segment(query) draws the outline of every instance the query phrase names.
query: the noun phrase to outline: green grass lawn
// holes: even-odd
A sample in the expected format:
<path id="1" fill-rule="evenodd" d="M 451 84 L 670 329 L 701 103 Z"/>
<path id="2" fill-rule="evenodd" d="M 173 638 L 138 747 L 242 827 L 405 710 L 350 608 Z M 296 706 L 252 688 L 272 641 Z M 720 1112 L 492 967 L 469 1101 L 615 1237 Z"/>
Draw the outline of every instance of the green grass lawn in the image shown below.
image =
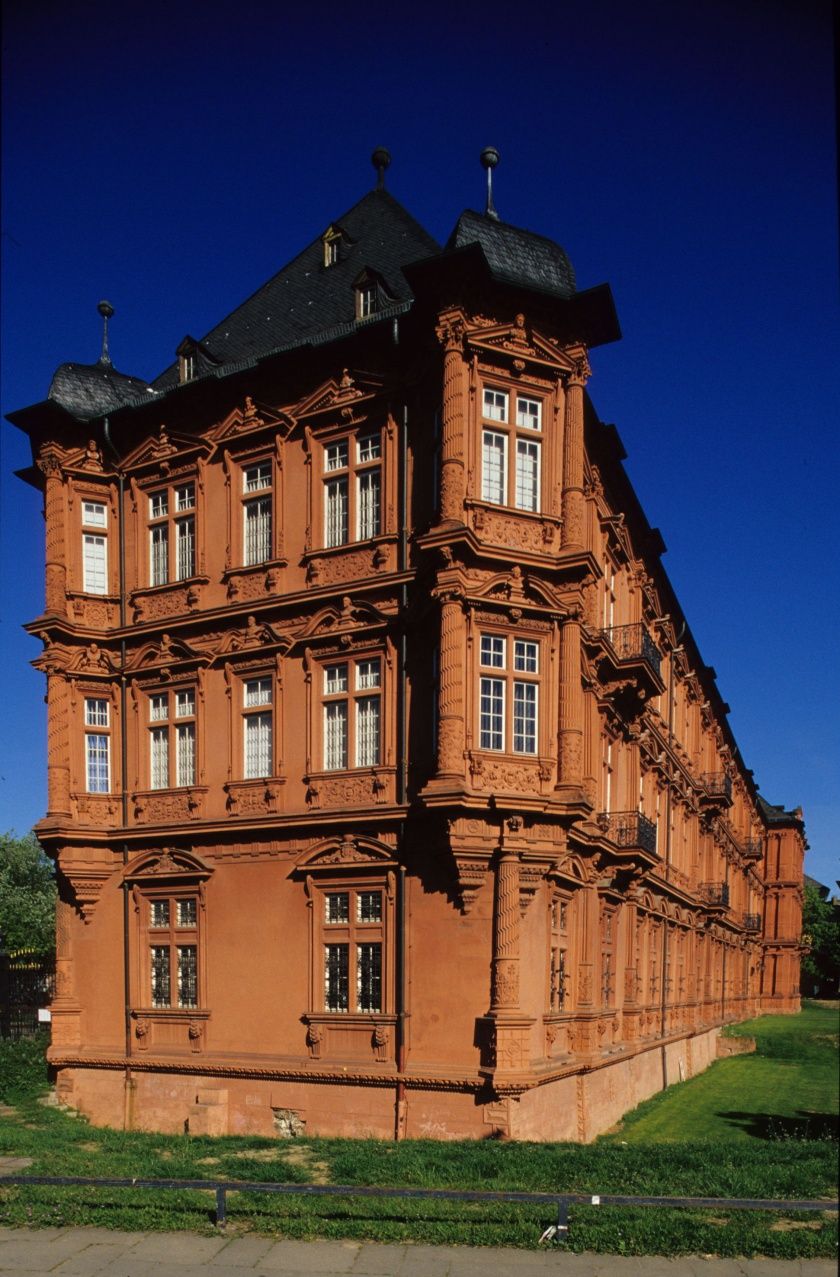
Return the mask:
<path id="1" fill-rule="evenodd" d="M 806 1002 L 799 1016 L 764 1016 L 729 1029 L 730 1035 L 755 1037 L 757 1053 L 722 1059 L 704 1073 L 653 1098 L 626 1116 L 619 1133 L 610 1138 L 632 1143 L 696 1141 L 749 1142 L 756 1140 L 836 1136 L 840 1080 L 838 1076 L 838 1007 Z"/>
<path id="2" fill-rule="evenodd" d="M 453 1143 L 310 1139 L 282 1141 L 249 1137 L 204 1138 L 103 1130 L 37 1101 L 46 1083 L 40 1043 L 0 1049 L 0 1098 L 13 1108 L 0 1118 L 0 1153 L 33 1157 L 29 1174 L 242 1179 L 244 1191 L 229 1198 L 229 1233 L 244 1230 L 289 1237 L 347 1237 L 457 1244 L 534 1246 L 551 1213 L 540 1207 L 352 1199 L 273 1198 L 247 1194 L 247 1180 L 377 1185 L 736 1197 L 836 1197 L 836 1142 L 803 1137 L 815 1133 L 800 1125 L 775 1127 L 763 1118 L 799 1120 L 803 1108 L 830 1113 L 836 1090 L 832 1013 L 810 1006 L 800 1017 L 768 1017 L 738 1029 L 758 1037 L 760 1056 L 729 1059 L 634 1111 L 621 1132 L 588 1146 L 480 1141 Z M 708 1253 L 786 1257 L 832 1255 L 836 1249 L 836 1216 L 779 1216 L 744 1212 L 598 1208 L 573 1209 L 571 1248 L 633 1254 Z M 118 1228 L 212 1230 L 210 1193 L 0 1187 L 0 1223 L 32 1225 L 82 1223 Z M 734 1066 L 766 1069 L 745 1082 Z M 721 1077 L 707 1097 L 697 1086 Z M 666 1106 L 673 1116 L 659 1120 Z"/>

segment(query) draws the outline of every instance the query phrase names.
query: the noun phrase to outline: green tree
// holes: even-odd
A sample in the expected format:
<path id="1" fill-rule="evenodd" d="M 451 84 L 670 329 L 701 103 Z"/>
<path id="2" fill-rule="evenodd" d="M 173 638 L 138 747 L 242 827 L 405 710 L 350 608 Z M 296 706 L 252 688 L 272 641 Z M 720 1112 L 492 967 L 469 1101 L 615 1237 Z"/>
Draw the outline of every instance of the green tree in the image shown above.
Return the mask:
<path id="1" fill-rule="evenodd" d="M 803 942 L 809 946 L 809 952 L 802 955 L 802 992 L 836 998 L 840 981 L 840 911 L 829 901 L 823 899 L 818 888 L 806 882 L 804 890 L 803 915 Z"/>
<path id="2" fill-rule="evenodd" d="M 0 835 L 0 948 L 10 952 L 24 947 L 46 955 L 54 950 L 56 889 L 54 869 L 32 833 L 19 837 L 10 832 Z"/>

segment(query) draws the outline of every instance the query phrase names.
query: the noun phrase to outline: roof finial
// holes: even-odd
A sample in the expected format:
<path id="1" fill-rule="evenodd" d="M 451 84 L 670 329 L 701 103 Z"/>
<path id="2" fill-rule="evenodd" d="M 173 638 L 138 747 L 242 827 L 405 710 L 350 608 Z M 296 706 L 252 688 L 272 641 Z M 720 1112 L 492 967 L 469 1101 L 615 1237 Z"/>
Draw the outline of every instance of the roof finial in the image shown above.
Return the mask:
<path id="1" fill-rule="evenodd" d="M 480 162 L 487 172 L 487 199 L 485 211 L 485 215 L 495 220 L 499 220 L 498 214 L 493 204 L 492 177 L 492 170 L 499 164 L 500 158 L 499 152 L 495 147 L 489 146 L 483 149 L 480 156 Z"/>
<path id="2" fill-rule="evenodd" d="M 372 152 L 371 161 L 374 167 L 377 171 L 377 177 L 376 190 L 385 190 L 385 170 L 391 165 L 391 155 L 387 148 L 382 147 L 378 147 Z"/>
<path id="3" fill-rule="evenodd" d="M 106 300 L 101 300 L 98 304 L 97 308 L 98 312 L 103 318 L 103 333 L 102 352 L 98 361 L 100 365 L 110 367 L 112 362 L 110 358 L 108 344 L 108 321 L 114 314 L 114 307 Z"/>

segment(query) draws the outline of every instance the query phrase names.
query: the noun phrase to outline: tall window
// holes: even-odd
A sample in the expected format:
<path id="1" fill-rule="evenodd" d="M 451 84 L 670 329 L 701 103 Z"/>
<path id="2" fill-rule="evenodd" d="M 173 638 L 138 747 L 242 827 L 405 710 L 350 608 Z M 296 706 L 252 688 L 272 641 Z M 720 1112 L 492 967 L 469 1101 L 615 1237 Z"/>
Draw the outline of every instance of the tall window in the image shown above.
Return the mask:
<path id="1" fill-rule="evenodd" d="M 244 565 L 251 566 L 266 562 L 272 558 L 272 464 L 269 459 L 243 468 L 243 529 Z"/>
<path id="2" fill-rule="evenodd" d="M 149 768 L 151 789 L 165 789 L 175 787 L 188 787 L 196 784 L 196 754 L 195 693 L 192 688 L 155 694 L 149 696 Z"/>
<path id="3" fill-rule="evenodd" d="M 515 396 L 515 418 L 511 423 L 509 413 L 509 397 L 508 392 L 485 387 L 483 391 L 482 411 L 485 424 L 482 433 L 481 493 L 483 501 L 535 512 L 540 509 L 541 473 L 541 440 L 533 437 L 542 431 L 542 401 L 519 395 Z"/>
<path id="4" fill-rule="evenodd" d="M 88 793 L 110 793 L 110 707 L 107 699 L 93 698 L 85 698 L 84 704 L 85 722 L 85 750 L 86 788 Z"/>
<path id="5" fill-rule="evenodd" d="M 85 501 L 82 505 L 83 592 L 94 594 L 107 594 L 108 590 L 107 530 L 107 508 L 105 504 Z"/>
<path id="6" fill-rule="evenodd" d="M 244 779 L 256 779 L 273 775 L 273 679 L 267 676 L 244 681 L 243 688 Z"/>
<path id="7" fill-rule="evenodd" d="M 615 936 L 616 916 L 612 909 L 602 907 L 601 931 L 602 935 L 601 976 L 601 998 L 603 1007 L 612 1006 L 615 988 Z"/>
<path id="8" fill-rule="evenodd" d="M 376 313 L 380 308 L 380 295 L 378 286 L 374 283 L 370 282 L 360 285 L 356 290 L 356 310 L 357 318 L 366 318 Z"/>
<path id="9" fill-rule="evenodd" d="M 373 767 L 379 765 L 381 752 L 381 664 L 378 658 L 327 665 L 323 670 L 323 770 L 343 770 L 349 767 Z"/>
<path id="10" fill-rule="evenodd" d="M 196 1008 L 199 1003 L 198 968 L 198 899 L 192 895 L 154 897 L 147 901 L 148 915 L 147 931 L 149 943 L 148 965 L 152 1008 Z"/>
<path id="11" fill-rule="evenodd" d="M 383 1011 L 383 956 L 384 926 L 382 889 L 360 889 L 325 890 L 323 894 L 323 935 L 324 1011 L 342 1013 L 374 1013 Z"/>
<path id="12" fill-rule="evenodd" d="M 324 446 L 324 543 L 328 548 L 346 544 L 350 539 L 365 540 L 378 536 L 381 531 L 381 435 L 378 433 L 342 439 Z"/>
<path id="13" fill-rule="evenodd" d="M 179 581 L 195 576 L 196 553 L 195 544 L 195 484 L 188 483 L 165 488 L 149 495 L 149 585 L 154 586 L 164 585 L 172 580 Z"/>
<path id="14" fill-rule="evenodd" d="M 480 662 L 482 669 L 493 672 L 480 674 L 479 717 L 479 737 L 481 749 L 512 752 L 532 755 L 538 753 L 539 644 L 533 640 L 513 639 L 493 634 L 480 634 Z"/>
<path id="15" fill-rule="evenodd" d="M 568 902 L 563 899 L 553 899 L 550 908 L 550 950 L 549 973 L 549 1011 L 557 1013 L 561 1012 L 566 1008 L 567 992 L 567 964 L 566 955 L 568 940 Z"/>

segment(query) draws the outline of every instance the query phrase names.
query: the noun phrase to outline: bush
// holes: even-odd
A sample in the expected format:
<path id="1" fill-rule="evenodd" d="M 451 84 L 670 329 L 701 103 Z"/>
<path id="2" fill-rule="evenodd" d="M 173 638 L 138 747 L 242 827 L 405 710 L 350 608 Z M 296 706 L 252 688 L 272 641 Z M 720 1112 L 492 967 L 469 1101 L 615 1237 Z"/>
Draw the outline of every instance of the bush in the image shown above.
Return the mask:
<path id="1" fill-rule="evenodd" d="M 49 1085 L 48 1069 L 45 1056 L 49 1040 L 49 1033 L 42 1032 L 30 1038 L 24 1038 L 16 1041 L 0 1040 L 0 1102 L 11 1104 L 38 1096 L 46 1091 Z"/>

